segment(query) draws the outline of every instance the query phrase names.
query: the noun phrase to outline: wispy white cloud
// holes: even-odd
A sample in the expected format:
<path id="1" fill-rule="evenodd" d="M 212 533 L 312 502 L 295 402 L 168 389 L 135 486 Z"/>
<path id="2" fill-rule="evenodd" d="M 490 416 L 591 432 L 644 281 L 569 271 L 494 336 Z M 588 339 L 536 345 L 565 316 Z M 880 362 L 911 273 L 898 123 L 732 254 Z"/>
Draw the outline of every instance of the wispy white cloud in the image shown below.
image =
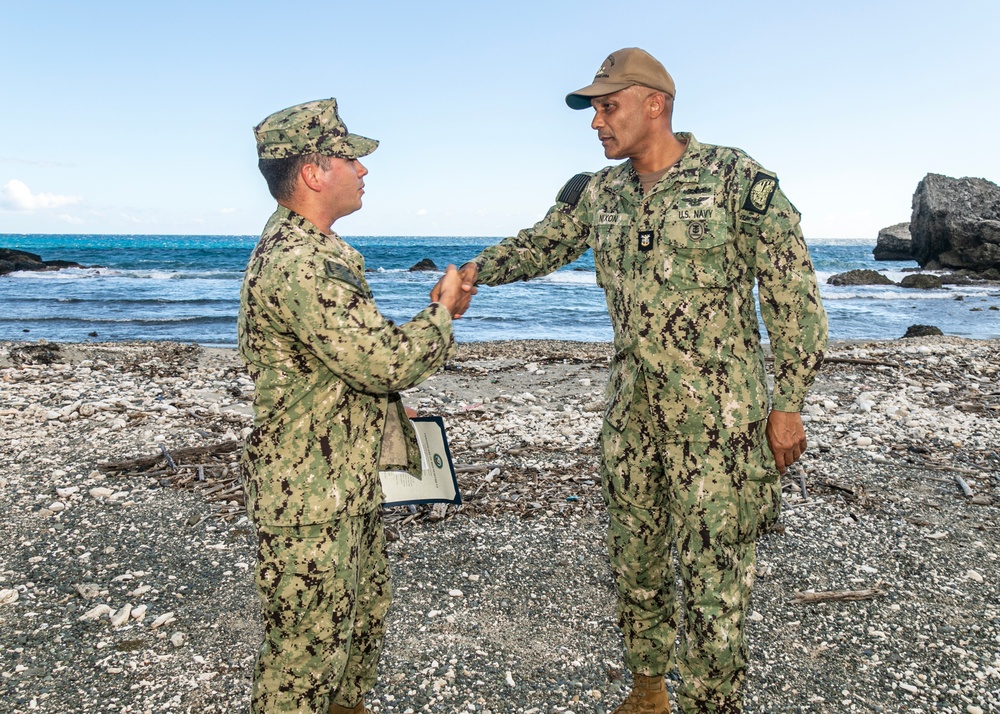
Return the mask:
<path id="1" fill-rule="evenodd" d="M 64 163 L 51 161 L 22 159 L 7 157 L 0 157 L 0 164 L 13 164 L 30 166 L 48 168 L 71 168 L 75 166 L 74 164 Z"/>
<path id="2" fill-rule="evenodd" d="M 0 188 L 0 207 L 18 211 L 31 211 L 54 208 L 81 203 L 84 198 L 80 196 L 64 195 L 45 193 L 33 193 L 25 183 L 13 178 Z"/>
<path id="3" fill-rule="evenodd" d="M 129 212 L 121 211 L 116 214 L 118 219 L 130 224 L 140 225 L 144 225 L 150 222 L 150 219 L 141 217 Z"/>
<path id="4" fill-rule="evenodd" d="M 219 210 L 219 214 L 227 215 L 235 213 L 238 209 L 234 208 L 230 208 L 226 207 L 228 208 L 223 208 Z"/>
<path id="5" fill-rule="evenodd" d="M 417 210 L 416 215 L 421 216 L 429 215 L 429 211 L 424 208 L 420 208 L 422 209 Z"/>

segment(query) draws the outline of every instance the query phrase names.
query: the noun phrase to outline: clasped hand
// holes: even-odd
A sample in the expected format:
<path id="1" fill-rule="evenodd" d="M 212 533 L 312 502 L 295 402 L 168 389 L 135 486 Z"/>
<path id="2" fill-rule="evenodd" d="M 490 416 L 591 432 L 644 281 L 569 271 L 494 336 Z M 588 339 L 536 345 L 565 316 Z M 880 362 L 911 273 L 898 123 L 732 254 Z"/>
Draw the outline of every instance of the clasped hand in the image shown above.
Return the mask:
<path id="1" fill-rule="evenodd" d="M 470 304 L 472 296 L 478 292 L 475 286 L 478 275 L 478 270 L 474 263 L 468 263 L 459 270 L 452 263 L 447 266 L 445 273 L 431 291 L 430 296 L 431 301 L 440 303 L 449 311 L 453 319 L 460 319 Z"/>

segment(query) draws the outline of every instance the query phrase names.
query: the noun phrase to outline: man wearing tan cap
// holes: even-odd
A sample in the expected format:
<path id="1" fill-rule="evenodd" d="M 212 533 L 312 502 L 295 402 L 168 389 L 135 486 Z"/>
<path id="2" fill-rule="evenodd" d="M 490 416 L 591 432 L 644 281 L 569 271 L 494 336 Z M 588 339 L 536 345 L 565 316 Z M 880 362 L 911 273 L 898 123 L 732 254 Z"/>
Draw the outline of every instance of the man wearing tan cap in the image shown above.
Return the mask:
<path id="1" fill-rule="evenodd" d="M 807 446 L 799 411 L 822 360 L 827 335 L 825 315 L 796 210 L 778 187 L 778 179 L 740 150 L 700 143 L 689 133 L 674 133 L 670 124 L 676 85 L 661 63 L 639 48 L 626 48 L 607 56 L 591 84 L 565 97 L 570 108 L 595 110 L 592 124 L 608 158 L 624 162 L 570 179 L 543 220 L 479 254 L 460 269 L 469 291 L 478 282 L 497 285 L 547 274 L 593 249 L 598 284 L 604 288 L 614 331 L 614 346 L 601 439 L 603 492 L 610 516 L 608 546 L 619 598 L 618 613 L 634 688 L 615 713 L 654 714 L 670 711 L 663 675 L 677 671 L 681 679 L 674 693 L 682 712 L 741 712 L 747 653 L 743 627 L 755 571 L 755 540 L 778 518 L 781 476 Z M 755 283 L 774 358 L 774 388 L 768 395 L 754 293 Z"/>
<path id="2" fill-rule="evenodd" d="M 250 259 L 242 287 L 238 327 L 240 352 L 255 383 L 254 425 L 246 443 L 242 464 L 248 514 L 258 533 L 256 581 L 263 608 L 264 636 L 253 675 L 251 710 L 256 714 L 363 714 L 365 695 L 373 686 L 391 596 L 381 517 L 382 494 L 378 470 L 391 469 L 421 474 L 419 447 L 398 394 L 435 373 L 455 350 L 451 321 L 465 310 L 470 299 L 454 266 L 449 266 L 432 303 L 404 325 L 397 325 L 380 315 L 364 276 L 364 257 L 332 231 L 333 222 L 361 208 L 366 169 L 358 160 L 376 149 L 378 142 L 349 133 L 338 115 L 336 99 L 301 104 L 272 114 L 255 127 L 260 169 L 277 204 Z"/>

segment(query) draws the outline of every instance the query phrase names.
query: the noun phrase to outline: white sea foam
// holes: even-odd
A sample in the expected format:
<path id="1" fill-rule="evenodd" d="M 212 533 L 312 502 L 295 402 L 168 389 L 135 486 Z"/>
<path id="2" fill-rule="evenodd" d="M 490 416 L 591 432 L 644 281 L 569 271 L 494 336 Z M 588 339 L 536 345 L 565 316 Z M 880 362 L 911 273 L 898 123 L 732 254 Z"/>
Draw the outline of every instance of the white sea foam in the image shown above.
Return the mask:
<path id="1" fill-rule="evenodd" d="M 809 247 L 826 245 L 847 246 L 870 246 L 873 250 L 877 245 L 869 238 L 813 238 L 805 237 L 806 242 Z"/>
<path id="2" fill-rule="evenodd" d="M 63 281 L 78 280 L 83 278 L 113 276 L 122 274 L 118 271 L 106 268 L 65 268 L 55 271 L 19 271 L 8 274 L 7 278 L 23 280 L 50 280 Z"/>
<path id="3" fill-rule="evenodd" d="M 116 269 L 102 267 L 103 268 L 67 268 L 56 271 L 20 271 L 11 273 L 4 277 L 13 279 L 39 281 L 61 281 L 65 282 L 96 278 L 104 279 L 111 278 L 149 280 L 204 279 L 228 278 L 236 276 L 235 272 L 222 270 L 188 271 Z"/>
<path id="4" fill-rule="evenodd" d="M 577 284 L 596 285 L 596 273 L 592 271 L 560 270 L 539 279 L 550 283 Z"/>
<path id="5" fill-rule="evenodd" d="M 849 289 L 821 286 L 821 296 L 824 301 L 843 300 L 887 301 L 902 300 L 953 300 L 984 297 L 989 294 L 984 290 L 980 292 L 969 291 L 929 290 L 897 288 L 880 291 L 862 292 L 852 285 Z"/>

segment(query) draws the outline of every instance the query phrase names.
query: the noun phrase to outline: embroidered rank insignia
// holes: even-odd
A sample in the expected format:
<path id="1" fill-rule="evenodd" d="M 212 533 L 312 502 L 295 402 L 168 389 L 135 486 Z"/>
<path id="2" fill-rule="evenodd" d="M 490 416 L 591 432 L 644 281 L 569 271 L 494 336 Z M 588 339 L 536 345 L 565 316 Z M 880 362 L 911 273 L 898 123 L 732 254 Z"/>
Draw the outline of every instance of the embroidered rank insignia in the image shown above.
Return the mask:
<path id="1" fill-rule="evenodd" d="M 653 244 L 653 231 L 640 231 L 638 234 L 638 250 L 642 252 L 648 252 L 652 250 Z"/>
<path id="2" fill-rule="evenodd" d="M 560 192 L 557 198 L 557 202 L 566 203 L 571 207 L 575 207 L 579 200 L 584 190 L 592 177 L 592 174 L 584 173 L 580 173 L 571 178 L 566 184 Z"/>
<path id="3" fill-rule="evenodd" d="M 778 186 L 778 182 L 775 176 L 759 171 L 758 171 L 751 186 L 743 206 L 743 209 L 760 214 L 765 214 L 768 210 L 775 192 Z"/>
<path id="4" fill-rule="evenodd" d="M 360 291 L 365 292 L 363 284 L 348 267 L 330 260 L 326 260 L 325 265 L 326 277 L 343 282 Z"/>

